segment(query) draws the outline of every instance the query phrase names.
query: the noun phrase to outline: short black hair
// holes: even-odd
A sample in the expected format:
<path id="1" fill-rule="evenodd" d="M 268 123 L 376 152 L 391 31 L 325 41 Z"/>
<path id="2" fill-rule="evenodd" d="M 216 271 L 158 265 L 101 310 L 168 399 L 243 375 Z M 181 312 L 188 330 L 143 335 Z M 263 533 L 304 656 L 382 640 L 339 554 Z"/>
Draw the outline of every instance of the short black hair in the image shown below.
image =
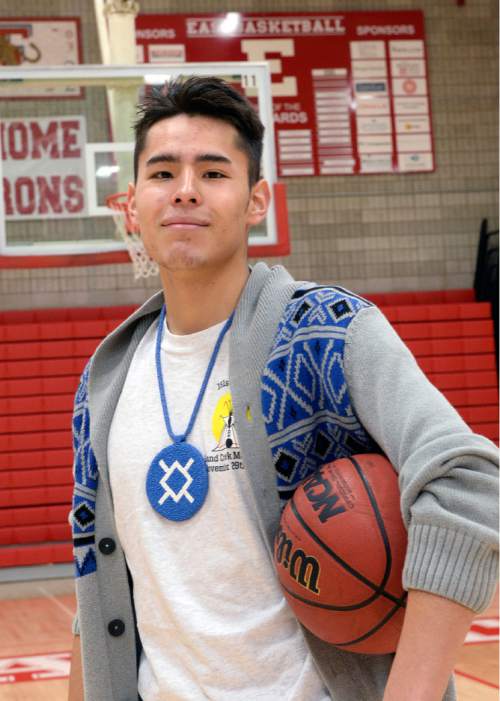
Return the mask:
<path id="1" fill-rule="evenodd" d="M 249 101 L 227 82 L 215 76 L 192 76 L 185 79 L 181 76 L 165 83 L 161 88 L 154 88 L 138 107 L 136 121 L 134 125 L 135 137 L 134 162 L 134 177 L 137 181 L 139 156 L 144 149 L 148 132 L 153 125 L 161 120 L 174 117 L 181 114 L 209 117 L 227 122 L 235 128 L 238 134 L 238 146 L 248 156 L 248 171 L 250 188 L 260 179 L 263 144 L 264 127 L 257 113 Z"/>

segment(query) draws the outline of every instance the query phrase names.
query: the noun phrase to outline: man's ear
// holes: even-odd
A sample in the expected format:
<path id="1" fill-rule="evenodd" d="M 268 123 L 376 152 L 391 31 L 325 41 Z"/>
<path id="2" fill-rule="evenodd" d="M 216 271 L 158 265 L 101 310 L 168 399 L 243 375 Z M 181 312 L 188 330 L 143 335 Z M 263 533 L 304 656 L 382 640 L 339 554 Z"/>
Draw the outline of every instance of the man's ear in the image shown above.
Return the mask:
<path id="1" fill-rule="evenodd" d="M 270 204 L 271 196 L 269 185 L 266 180 L 261 179 L 251 188 L 247 217 L 247 222 L 249 227 L 257 225 L 265 218 Z"/>
<path id="2" fill-rule="evenodd" d="M 135 186 L 133 183 L 129 183 L 127 193 L 127 204 L 128 216 L 129 220 L 133 227 L 133 232 L 136 233 L 140 232 L 137 216 L 136 204 L 135 191 Z"/>

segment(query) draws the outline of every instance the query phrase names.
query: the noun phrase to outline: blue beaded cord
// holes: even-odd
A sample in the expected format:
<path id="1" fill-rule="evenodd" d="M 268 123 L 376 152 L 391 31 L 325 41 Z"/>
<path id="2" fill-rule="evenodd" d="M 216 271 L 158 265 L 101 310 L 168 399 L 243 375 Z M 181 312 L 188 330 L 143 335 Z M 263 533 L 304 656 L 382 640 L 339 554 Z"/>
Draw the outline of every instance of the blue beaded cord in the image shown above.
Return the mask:
<path id="1" fill-rule="evenodd" d="M 171 424 L 168 410 L 167 401 L 161 366 L 161 343 L 166 315 L 166 306 L 163 304 L 159 320 L 156 342 L 156 367 L 159 390 L 165 423 L 168 434 L 174 444 L 182 443 L 186 441 L 194 425 L 214 366 L 221 346 L 225 336 L 232 323 L 234 313 L 229 317 L 221 331 L 214 347 L 204 378 L 187 427 L 183 434 L 174 434 Z"/>

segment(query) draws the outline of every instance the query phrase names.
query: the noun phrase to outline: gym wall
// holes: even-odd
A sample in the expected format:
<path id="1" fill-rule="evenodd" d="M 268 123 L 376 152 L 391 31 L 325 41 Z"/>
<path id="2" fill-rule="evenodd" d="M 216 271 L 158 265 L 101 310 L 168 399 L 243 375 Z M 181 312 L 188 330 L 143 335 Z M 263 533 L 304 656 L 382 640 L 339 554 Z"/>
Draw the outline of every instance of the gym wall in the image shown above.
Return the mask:
<path id="1" fill-rule="evenodd" d="M 497 42 L 498 8 L 497 0 L 465 0 L 461 7 L 456 0 L 359 0 L 353 5 L 335 0 L 308 2 L 293 0 L 274 0 L 273 11 L 307 11 L 420 9 L 424 11 L 436 166 L 436 172 L 413 175 L 330 176 L 287 179 L 292 254 L 285 259 L 269 259 L 268 263 L 283 262 L 295 277 L 325 283 L 334 282 L 360 292 L 459 288 L 472 286 L 480 219 L 488 217 L 491 229 L 498 226 L 498 150 L 497 117 L 498 93 Z M 160 286 L 157 278 L 134 282 L 130 264 L 87 267 L 0 270 L 0 309 L 10 309 L 139 303 Z M 101 62 L 92 2 L 73 0 L 22 0 L 3 0 L 3 17 L 80 16 L 84 64 Z M 162 0 L 140 0 L 141 13 L 181 12 L 270 11 L 269 2 L 232 0 L 230 4 L 205 0 L 166 3 Z"/>

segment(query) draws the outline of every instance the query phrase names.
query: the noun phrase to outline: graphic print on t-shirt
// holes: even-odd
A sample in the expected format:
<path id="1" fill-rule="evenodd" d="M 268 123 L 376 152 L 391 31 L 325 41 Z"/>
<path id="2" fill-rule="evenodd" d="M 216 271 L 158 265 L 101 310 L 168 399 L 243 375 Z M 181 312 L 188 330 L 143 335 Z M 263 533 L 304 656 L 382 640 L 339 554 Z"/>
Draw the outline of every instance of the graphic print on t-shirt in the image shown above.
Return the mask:
<path id="1" fill-rule="evenodd" d="M 230 392 L 226 392 L 218 401 L 212 416 L 212 432 L 217 443 L 210 453 L 205 457 L 209 472 L 224 472 L 222 471 L 245 469 L 242 462 L 240 448 L 235 428 L 232 400 Z M 229 385 L 228 381 L 218 382 L 218 388 Z"/>

